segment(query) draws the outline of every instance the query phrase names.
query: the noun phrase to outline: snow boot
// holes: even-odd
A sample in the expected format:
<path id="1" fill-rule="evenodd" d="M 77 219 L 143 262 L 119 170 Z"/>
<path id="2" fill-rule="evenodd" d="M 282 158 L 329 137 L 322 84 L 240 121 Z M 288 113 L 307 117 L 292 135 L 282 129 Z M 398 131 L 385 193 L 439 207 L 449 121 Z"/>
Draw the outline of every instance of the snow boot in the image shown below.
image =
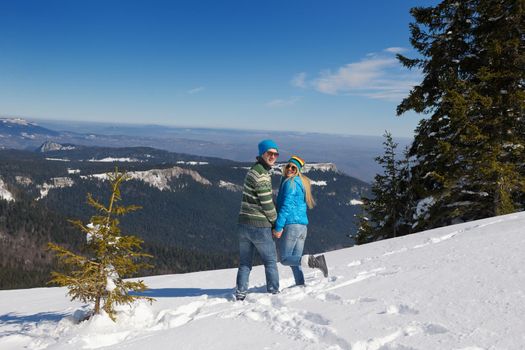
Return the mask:
<path id="1" fill-rule="evenodd" d="M 309 255 L 308 262 L 308 266 L 311 268 L 316 268 L 322 271 L 324 276 L 324 277 L 328 277 L 328 270 L 326 262 L 324 255 L 320 255 L 316 257 L 312 255 Z"/>
<path id="2" fill-rule="evenodd" d="M 235 296 L 236 300 L 239 301 L 243 301 L 246 297 L 246 293 L 244 292 L 236 291 Z"/>

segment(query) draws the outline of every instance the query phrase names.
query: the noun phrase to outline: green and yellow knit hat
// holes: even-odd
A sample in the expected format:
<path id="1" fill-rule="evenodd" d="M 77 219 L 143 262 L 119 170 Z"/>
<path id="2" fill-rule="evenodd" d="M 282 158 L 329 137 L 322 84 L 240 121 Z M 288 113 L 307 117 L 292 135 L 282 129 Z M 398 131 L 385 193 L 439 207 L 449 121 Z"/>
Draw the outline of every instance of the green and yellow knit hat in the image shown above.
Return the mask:
<path id="1" fill-rule="evenodd" d="M 301 168 L 305 165 L 305 161 L 303 159 L 296 155 L 292 155 L 290 159 L 289 158 L 288 163 L 292 163 L 296 165 L 299 171 L 301 171 Z"/>

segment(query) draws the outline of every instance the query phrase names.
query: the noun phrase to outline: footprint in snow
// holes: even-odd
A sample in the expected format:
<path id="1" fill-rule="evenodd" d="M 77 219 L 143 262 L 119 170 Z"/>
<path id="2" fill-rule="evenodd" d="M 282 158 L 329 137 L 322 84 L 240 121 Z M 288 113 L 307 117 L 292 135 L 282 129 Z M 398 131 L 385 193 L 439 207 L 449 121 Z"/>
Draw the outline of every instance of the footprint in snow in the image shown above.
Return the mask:
<path id="1" fill-rule="evenodd" d="M 404 247 L 403 248 L 396 250 L 387 252 L 383 254 L 383 256 L 387 256 L 397 254 L 404 252 L 408 250 L 408 248 Z"/>
<path id="2" fill-rule="evenodd" d="M 318 344 L 324 349 L 349 349 L 350 345 L 343 339 L 337 336 L 336 332 L 330 327 L 330 320 L 319 314 L 303 310 L 297 310 L 289 306 L 290 297 L 298 294 L 306 296 L 308 287 L 300 287 L 287 289 L 277 296 L 266 295 L 262 296 L 253 296 L 253 302 L 245 303 L 244 301 L 239 309 L 220 314 L 219 316 L 223 318 L 244 318 L 253 322 L 260 322 L 269 327 L 275 332 L 282 334 L 295 340 L 301 341 L 312 344 Z M 330 293 L 328 298 L 340 299 L 340 297 Z M 314 297 L 315 293 L 310 289 Z"/>
<path id="3" fill-rule="evenodd" d="M 433 336 L 432 335 L 442 334 L 448 332 L 448 329 L 440 325 L 431 323 L 425 324 L 414 322 L 407 326 L 385 336 L 368 339 L 369 340 L 358 341 L 352 344 L 351 349 L 354 350 L 367 350 L 400 349 L 400 344 L 396 344 L 396 340 L 414 336 L 421 334 Z"/>
<path id="4" fill-rule="evenodd" d="M 407 305 L 402 304 L 400 305 L 389 305 L 385 311 L 379 312 L 379 314 L 383 314 L 394 315 L 398 314 L 405 315 L 412 315 L 419 314 L 419 311 Z"/>
<path id="5" fill-rule="evenodd" d="M 205 304 L 205 301 L 196 301 L 188 304 L 183 305 L 179 307 L 174 310 L 164 310 L 160 311 L 156 318 L 155 323 L 154 329 L 158 328 L 163 329 L 167 329 L 179 327 L 192 321 L 194 317 L 199 311 L 201 307 Z"/>

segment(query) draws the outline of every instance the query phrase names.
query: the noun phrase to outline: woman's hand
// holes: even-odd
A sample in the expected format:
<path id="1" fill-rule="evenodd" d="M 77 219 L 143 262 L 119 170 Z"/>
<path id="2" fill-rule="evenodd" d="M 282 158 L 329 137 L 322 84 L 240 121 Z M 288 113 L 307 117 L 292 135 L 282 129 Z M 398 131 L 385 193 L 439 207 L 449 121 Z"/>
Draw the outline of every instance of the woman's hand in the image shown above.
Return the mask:
<path id="1" fill-rule="evenodd" d="M 281 236 L 283 231 L 281 230 L 282 231 L 277 231 L 274 229 L 272 229 L 273 236 L 279 239 Z"/>

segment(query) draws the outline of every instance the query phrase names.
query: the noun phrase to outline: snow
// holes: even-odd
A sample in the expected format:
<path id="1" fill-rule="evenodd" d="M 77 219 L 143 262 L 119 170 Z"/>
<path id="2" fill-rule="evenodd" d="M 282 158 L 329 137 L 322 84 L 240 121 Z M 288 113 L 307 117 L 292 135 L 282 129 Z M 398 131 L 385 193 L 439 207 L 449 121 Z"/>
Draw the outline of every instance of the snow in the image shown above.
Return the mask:
<path id="1" fill-rule="evenodd" d="M 31 178 L 24 176 L 15 176 L 15 179 L 17 183 L 23 185 L 23 186 L 27 186 L 31 184 L 32 184 L 32 182 Z"/>
<path id="2" fill-rule="evenodd" d="M 144 294 L 157 299 L 152 305 L 142 302 L 130 306 L 120 306 L 116 324 L 103 314 L 79 323 L 87 309 L 82 303 L 68 301 L 65 288 L 44 288 L 0 291 L 0 350 L 24 349 L 212 349 L 216 350 L 249 349 L 303 350 L 322 349 L 374 350 L 413 349 L 427 350 L 522 349 L 525 342 L 525 256 L 524 213 L 516 213 L 427 231 L 411 235 L 326 253 L 330 276 L 324 279 L 319 271 L 305 270 L 306 287 L 294 287 L 290 268 L 279 265 L 282 293 L 269 296 L 265 291 L 264 269 L 260 266 L 254 267 L 250 282 L 250 292 L 245 301 L 237 302 L 232 298 L 236 269 L 147 277 L 143 280 L 151 288 Z"/>
<path id="3" fill-rule="evenodd" d="M 195 165 L 208 165 L 209 163 L 210 162 L 193 161 L 177 161 L 177 164 Z"/>
<path id="4" fill-rule="evenodd" d="M 60 161 L 67 162 L 71 161 L 69 159 L 53 158 L 47 158 L 47 157 L 44 159 L 51 161 Z"/>
<path id="5" fill-rule="evenodd" d="M 13 201 L 15 200 L 13 195 L 12 194 L 6 187 L 7 187 L 3 180 L 1 178 L 0 180 L 0 199 L 2 199 L 8 201 Z"/>
<path id="6" fill-rule="evenodd" d="M 31 125 L 35 125 L 37 124 L 30 123 L 27 121 L 21 118 L 10 118 L 8 119 L 1 119 L 3 123 L 8 123 L 22 125 L 28 125 L 33 124 Z"/>
<path id="7" fill-rule="evenodd" d="M 40 196 L 37 200 L 41 199 L 47 196 L 50 190 L 53 189 L 71 187 L 76 183 L 70 178 L 66 177 L 57 177 L 56 178 L 52 178 L 47 182 L 46 182 L 41 185 L 37 185 L 37 187 L 40 191 Z"/>
<path id="8" fill-rule="evenodd" d="M 35 135 L 26 133 L 27 132 L 21 132 L 21 136 L 25 138 L 31 139 L 35 139 Z"/>
<path id="9" fill-rule="evenodd" d="M 167 169 L 152 169 L 145 171 L 131 171 L 126 173 L 129 179 L 142 181 L 150 186 L 154 187 L 162 191 L 165 190 L 175 190 L 170 186 L 170 182 L 173 178 L 177 179 L 184 175 L 190 176 L 195 181 L 207 186 L 211 185 L 210 181 L 202 176 L 196 171 L 175 166 Z M 108 179 L 108 174 L 92 174 L 94 175 L 79 176 L 84 179 L 89 178 L 96 178 L 104 181 Z"/>
<path id="10" fill-rule="evenodd" d="M 363 201 L 355 199 L 351 199 L 350 201 L 350 205 L 362 205 L 364 204 Z"/>
<path id="11" fill-rule="evenodd" d="M 221 180 L 219 180 L 219 184 L 217 185 L 221 188 L 225 188 L 227 190 L 234 192 L 238 192 L 242 191 L 243 187 L 227 181 Z"/>
<path id="12" fill-rule="evenodd" d="M 88 162 L 140 162 L 140 160 L 133 158 L 125 157 L 127 158 L 120 158 L 108 157 L 104 157 L 106 158 L 98 159 L 98 160 L 93 158 L 88 160 Z"/>
<path id="13" fill-rule="evenodd" d="M 306 163 L 302 170 L 303 173 L 307 173 L 310 171 L 315 170 L 324 172 L 331 171 L 337 171 L 336 165 L 333 163 Z"/>
<path id="14" fill-rule="evenodd" d="M 435 199 L 431 196 L 420 200 L 417 204 L 416 208 L 416 212 L 414 215 L 414 219 L 417 219 L 427 214 L 431 206 L 432 207 L 435 203 Z"/>
<path id="15" fill-rule="evenodd" d="M 101 234 L 98 233 L 100 228 L 100 226 L 92 223 L 88 223 L 86 226 L 89 230 L 90 231 L 86 233 L 86 239 L 87 243 L 89 243 L 93 240 L 97 240 L 102 238 Z"/>
<path id="16" fill-rule="evenodd" d="M 327 181 L 321 180 L 317 181 L 311 180 L 311 185 L 318 186 L 325 186 L 327 185 Z"/>
<path id="17" fill-rule="evenodd" d="M 77 147 L 70 145 L 63 145 L 59 143 L 50 141 L 46 141 L 40 148 L 41 152 L 58 151 L 74 150 Z"/>

